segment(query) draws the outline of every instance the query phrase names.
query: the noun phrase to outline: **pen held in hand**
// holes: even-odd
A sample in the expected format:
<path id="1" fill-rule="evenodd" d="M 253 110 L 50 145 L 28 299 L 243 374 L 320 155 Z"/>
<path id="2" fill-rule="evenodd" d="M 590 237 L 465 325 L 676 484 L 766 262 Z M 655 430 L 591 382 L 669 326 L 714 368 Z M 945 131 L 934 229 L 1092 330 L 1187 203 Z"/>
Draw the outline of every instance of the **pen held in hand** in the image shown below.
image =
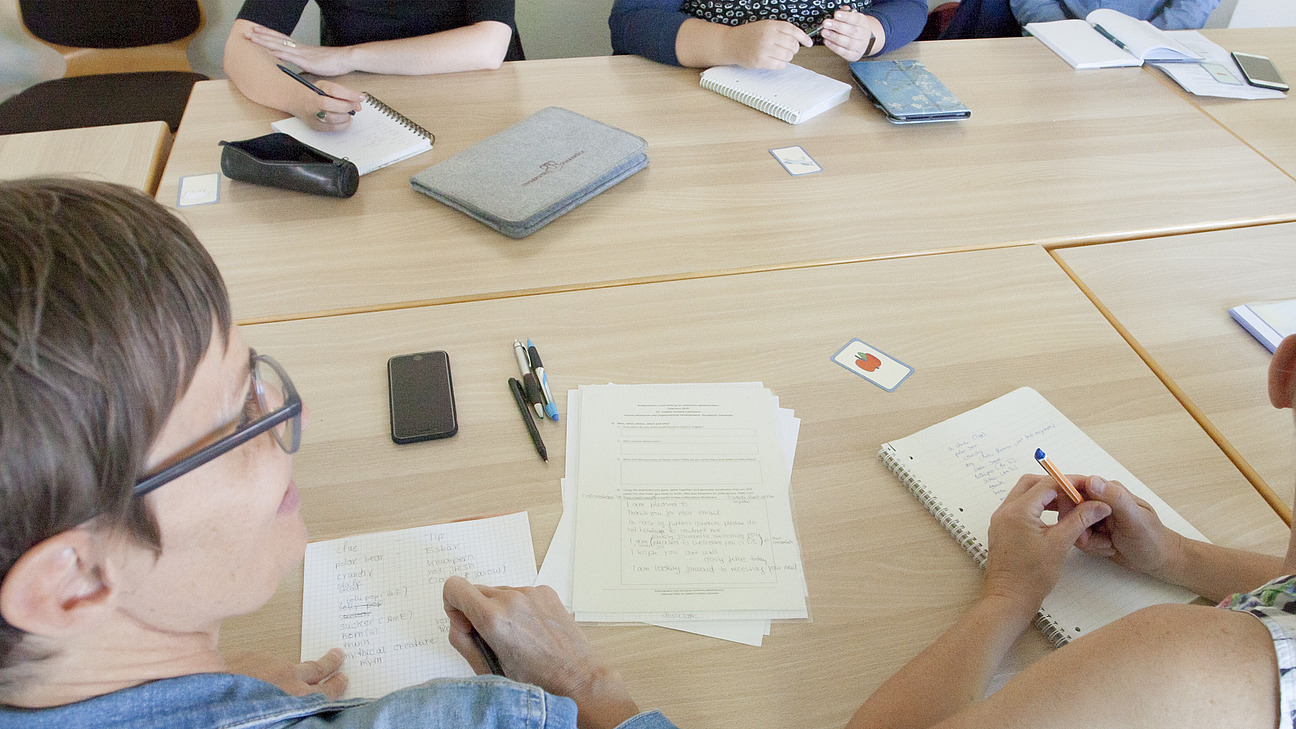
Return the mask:
<path id="1" fill-rule="evenodd" d="M 1062 494 L 1077 505 L 1083 502 L 1083 498 L 1075 487 L 1067 478 L 1047 457 L 1044 451 L 1037 448 L 1035 452 L 1035 459 L 1055 481 L 1058 485 Z"/>
<path id="2" fill-rule="evenodd" d="M 332 96 L 327 93 L 296 72 L 284 65 L 280 64 L 276 64 L 279 69 L 294 79 L 319 95 L 341 101 L 349 101 Z M 357 112 L 350 110 L 348 114 L 353 115 Z"/>
<path id="3" fill-rule="evenodd" d="M 547 452 L 524 396 L 521 383 L 515 378 L 509 378 L 508 383 L 532 441 L 538 453 L 544 461 L 548 461 Z"/>

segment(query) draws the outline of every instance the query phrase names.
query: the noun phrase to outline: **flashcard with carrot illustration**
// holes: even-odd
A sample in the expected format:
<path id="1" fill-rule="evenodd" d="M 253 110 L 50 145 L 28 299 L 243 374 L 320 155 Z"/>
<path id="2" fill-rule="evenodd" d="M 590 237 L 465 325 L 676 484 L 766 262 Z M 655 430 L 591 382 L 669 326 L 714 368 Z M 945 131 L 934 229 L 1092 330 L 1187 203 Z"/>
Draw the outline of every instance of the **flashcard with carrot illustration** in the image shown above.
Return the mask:
<path id="1" fill-rule="evenodd" d="M 838 351 L 831 359 L 847 370 L 869 381 L 888 392 L 893 391 L 913 372 L 913 368 L 858 339 L 853 339 Z"/>

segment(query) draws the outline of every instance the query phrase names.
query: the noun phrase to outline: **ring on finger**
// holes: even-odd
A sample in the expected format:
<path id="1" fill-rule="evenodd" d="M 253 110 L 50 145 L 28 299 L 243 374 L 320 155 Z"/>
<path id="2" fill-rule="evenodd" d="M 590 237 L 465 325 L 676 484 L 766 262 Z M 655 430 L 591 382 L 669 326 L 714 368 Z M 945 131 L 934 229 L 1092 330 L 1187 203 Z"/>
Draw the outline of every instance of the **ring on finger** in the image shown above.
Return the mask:
<path id="1" fill-rule="evenodd" d="M 316 113 L 316 117 L 321 121 L 327 121 L 327 112 L 322 110 Z"/>
<path id="2" fill-rule="evenodd" d="M 284 46 L 291 48 L 296 48 L 296 43 L 290 39 L 284 39 L 282 42 Z"/>

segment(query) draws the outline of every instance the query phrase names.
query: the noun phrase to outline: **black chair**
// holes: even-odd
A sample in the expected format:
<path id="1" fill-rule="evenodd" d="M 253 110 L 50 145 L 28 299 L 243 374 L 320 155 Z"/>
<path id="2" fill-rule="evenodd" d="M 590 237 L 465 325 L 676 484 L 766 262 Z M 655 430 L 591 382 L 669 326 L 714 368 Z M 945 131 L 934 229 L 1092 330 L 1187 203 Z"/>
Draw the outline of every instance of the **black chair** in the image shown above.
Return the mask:
<path id="1" fill-rule="evenodd" d="M 0 104 L 0 134 L 4 134 L 163 120 L 176 132 L 194 83 L 208 78 L 192 71 L 185 50 L 206 21 L 199 0 L 16 0 L 24 29 L 34 38 L 62 54 L 68 66 L 64 78 L 38 83 Z"/>

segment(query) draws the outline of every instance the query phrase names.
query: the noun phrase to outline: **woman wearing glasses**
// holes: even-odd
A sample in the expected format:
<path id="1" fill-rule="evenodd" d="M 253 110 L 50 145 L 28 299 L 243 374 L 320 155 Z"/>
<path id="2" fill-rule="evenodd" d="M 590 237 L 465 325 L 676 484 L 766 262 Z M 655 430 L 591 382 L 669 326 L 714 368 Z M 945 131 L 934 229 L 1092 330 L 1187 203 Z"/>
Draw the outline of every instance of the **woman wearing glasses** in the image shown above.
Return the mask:
<path id="1" fill-rule="evenodd" d="M 268 600 L 282 576 L 302 559 L 306 535 L 291 467 L 306 411 L 283 367 L 248 348 L 231 319 L 226 290 L 210 258 L 183 223 L 149 198 L 121 187 L 92 182 L 47 180 L 0 183 L 0 618 L 0 727 L 435 727 L 522 726 L 647 729 L 672 726 L 657 712 L 640 714 L 618 675 L 599 660 L 550 590 L 477 587 L 457 577 L 446 583 L 445 608 L 452 620 L 451 641 L 482 673 L 486 669 L 468 634 L 474 626 L 494 649 L 511 680 L 496 677 L 424 683 L 377 700 L 336 700 L 347 684 L 340 651 L 300 664 L 266 660 L 240 667 L 229 667 L 216 649 L 221 620 L 255 610 Z"/>

